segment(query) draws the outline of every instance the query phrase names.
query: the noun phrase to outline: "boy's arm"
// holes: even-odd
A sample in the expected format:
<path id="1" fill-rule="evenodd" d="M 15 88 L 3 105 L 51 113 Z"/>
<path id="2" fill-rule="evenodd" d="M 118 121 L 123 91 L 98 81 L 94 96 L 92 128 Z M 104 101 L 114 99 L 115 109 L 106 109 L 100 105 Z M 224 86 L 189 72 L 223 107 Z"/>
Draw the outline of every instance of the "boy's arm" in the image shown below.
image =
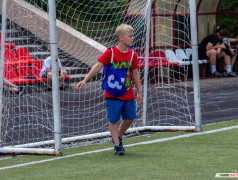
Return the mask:
<path id="1" fill-rule="evenodd" d="M 3 86 L 8 86 L 13 88 L 17 88 L 19 87 L 14 84 L 8 81 L 4 78 L 3 79 Z"/>
<path id="2" fill-rule="evenodd" d="M 206 50 L 209 51 L 209 50 L 221 48 L 224 49 L 226 48 L 224 44 L 225 43 L 219 44 L 221 45 L 213 46 L 214 45 L 210 42 L 209 42 L 206 47 Z"/>
<path id="3" fill-rule="evenodd" d="M 134 69 L 132 73 L 132 74 L 135 84 L 137 91 L 137 103 L 139 106 L 142 102 L 142 98 L 143 100 L 142 96 L 142 92 L 141 85 L 140 76 L 138 70 L 139 69 Z"/>
<path id="4" fill-rule="evenodd" d="M 238 42 L 238 36 L 236 38 L 232 38 L 231 37 L 230 42 Z"/>
<path id="5" fill-rule="evenodd" d="M 77 89 L 77 90 L 82 87 L 83 87 L 85 83 L 89 80 L 98 72 L 102 69 L 104 65 L 102 64 L 104 63 L 99 62 L 98 63 L 94 65 L 92 69 L 91 69 L 87 75 L 82 81 L 78 83 L 76 87 Z"/>

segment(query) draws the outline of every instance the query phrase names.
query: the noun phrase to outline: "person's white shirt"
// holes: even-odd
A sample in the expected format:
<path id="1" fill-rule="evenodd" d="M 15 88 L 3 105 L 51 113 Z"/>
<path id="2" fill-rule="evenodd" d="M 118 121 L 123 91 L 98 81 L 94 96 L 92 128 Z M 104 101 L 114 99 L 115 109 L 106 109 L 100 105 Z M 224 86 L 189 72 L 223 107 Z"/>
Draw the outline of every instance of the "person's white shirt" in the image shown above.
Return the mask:
<path id="1" fill-rule="evenodd" d="M 51 70 L 51 56 L 49 56 L 49 57 L 45 59 L 41 70 L 40 73 L 40 77 L 43 77 L 46 73 L 47 75 L 47 68 L 50 68 Z M 61 62 L 60 61 L 58 57 L 58 71 L 61 67 L 62 68 Z"/>
<path id="2" fill-rule="evenodd" d="M 230 39 L 232 38 L 225 38 L 224 37 L 223 42 L 229 46 L 231 46 Z"/>

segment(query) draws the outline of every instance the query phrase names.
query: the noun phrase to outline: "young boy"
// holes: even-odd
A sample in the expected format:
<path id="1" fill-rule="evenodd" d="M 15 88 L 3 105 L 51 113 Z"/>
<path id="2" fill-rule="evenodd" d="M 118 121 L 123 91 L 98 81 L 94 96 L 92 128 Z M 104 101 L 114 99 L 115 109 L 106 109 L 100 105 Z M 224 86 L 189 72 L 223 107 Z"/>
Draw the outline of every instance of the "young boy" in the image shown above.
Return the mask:
<path id="1" fill-rule="evenodd" d="M 119 71 L 128 68 L 126 71 L 125 77 L 120 78 L 121 82 L 115 80 L 113 74 L 107 73 L 104 80 L 103 85 L 107 84 L 105 89 L 105 96 L 107 109 L 107 113 L 109 120 L 109 128 L 112 138 L 114 145 L 114 151 L 115 155 L 124 155 L 125 151 L 122 145 L 122 136 L 130 126 L 136 117 L 136 111 L 135 98 L 131 81 L 132 76 L 137 90 L 137 105 L 141 104 L 142 100 L 142 94 L 140 78 L 138 70 L 137 56 L 135 52 L 127 47 L 132 46 L 134 38 L 133 32 L 133 28 L 131 26 L 124 24 L 121 25 L 116 28 L 116 36 L 118 41 L 118 45 L 106 50 L 102 56 L 98 58 L 98 63 L 95 65 L 93 67 L 83 81 L 79 82 L 77 85 L 77 89 L 83 87 L 86 82 L 90 79 L 105 66 L 107 67 L 107 71 L 109 71 L 110 64 L 112 64 L 112 71 Z M 118 121 L 120 120 L 120 116 L 122 116 L 122 121 L 118 129 Z M 121 92 L 124 87 L 125 92 L 123 93 Z"/>
<path id="2" fill-rule="evenodd" d="M 42 69 L 40 73 L 40 77 L 45 78 L 47 78 L 48 91 L 52 91 L 52 86 L 51 88 L 52 80 L 51 63 L 51 56 L 49 56 L 49 57 L 45 59 L 43 64 Z M 58 60 L 59 76 L 59 82 L 60 90 L 64 90 L 63 85 L 63 83 L 67 74 L 67 71 L 64 70 L 59 59 Z"/>

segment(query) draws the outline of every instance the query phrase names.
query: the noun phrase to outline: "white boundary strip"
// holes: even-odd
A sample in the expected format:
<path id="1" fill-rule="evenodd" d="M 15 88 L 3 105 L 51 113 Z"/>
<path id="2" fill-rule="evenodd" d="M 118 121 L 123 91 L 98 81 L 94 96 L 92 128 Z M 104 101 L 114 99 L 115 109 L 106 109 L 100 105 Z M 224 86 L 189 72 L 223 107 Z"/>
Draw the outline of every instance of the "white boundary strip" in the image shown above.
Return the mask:
<path id="1" fill-rule="evenodd" d="M 179 139 L 184 138 L 186 138 L 194 136 L 210 134 L 218 132 L 230 130 L 238 128 L 238 124 L 237 126 L 228 127 L 219 129 L 202 132 L 195 133 L 182 135 L 171 137 L 159 139 L 154 140 L 150 141 L 143 142 L 127 145 L 124 146 L 127 147 L 128 147 L 140 145 L 150 144 L 162 142 Z M 106 149 L 101 149 L 87 152 L 79 153 L 66 156 L 63 156 L 49 159 L 38 161 L 26 163 L 15 165 L 3 167 L 0 168 L 0 170 L 10 169 L 18 167 L 20 167 L 37 164 L 48 162 L 52 161 L 57 160 L 74 157 L 77 156 L 85 155 L 95 153 L 102 152 L 114 149 L 112 148 L 104 148 Z"/>

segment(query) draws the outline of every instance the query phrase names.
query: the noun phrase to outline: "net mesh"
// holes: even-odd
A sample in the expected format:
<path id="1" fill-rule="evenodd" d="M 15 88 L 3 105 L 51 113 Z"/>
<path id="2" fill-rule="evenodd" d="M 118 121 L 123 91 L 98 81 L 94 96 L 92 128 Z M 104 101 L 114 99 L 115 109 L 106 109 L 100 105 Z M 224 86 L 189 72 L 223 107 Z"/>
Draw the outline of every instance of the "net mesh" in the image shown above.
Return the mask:
<path id="1" fill-rule="evenodd" d="M 135 38 L 133 47 L 138 55 L 139 71 L 141 76 L 142 88 L 147 91 L 146 106 L 137 106 L 137 118 L 131 127 L 143 127 L 143 114 L 146 110 L 146 126 L 194 126 L 194 121 L 190 112 L 189 97 L 187 86 L 187 78 L 191 67 L 187 65 L 180 66 L 176 60 L 166 57 L 166 50 L 186 49 L 190 47 L 189 16 L 189 0 L 176 1 L 172 0 L 160 0 L 152 1 L 152 8 L 149 7 L 149 1 L 143 0 L 115 0 L 111 1 L 95 0 L 56 1 L 57 31 L 58 38 L 59 58 L 70 79 L 64 82 L 65 90 L 60 91 L 60 107 L 62 126 L 62 137 L 66 138 L 94 134 L 108 131 L 108 123 L 104 95 L 101 85 L 103 78 L 102 72 L 100 72 L 78 91 L 75 88 L 76 83 L 83 79 L 100 56 L 107 48 L 117 44 L 115 33 L 116 27 L 123 23 L 130 24 L 134 29 Z M 24 91 L 22 96 L 7 90 L 4 91 L 1 131 L 2 146 L 8 146 L 40 142 L 54 139 L 53 108 L 52 92 L 47 91 L 46 81 L 39 81 L 38 73 L 44 59 L 50 56 L 49 47 L 49 25 L 47 11 L 47 1 L 41 0 L 13 1 L 8 1 L 6 42 L 15 44 L 12 50 L 16 55 L 17 61 L 20 61 L 19 48 L 25 48 L 29 54 L 22 56 L 29 61 L 14 63 L 12 68 L 18 73 L 15 83 Z M 148 69 L 148 75 L 145 75 L 146 40 L 147 16 L 147 11 L 151 9 Z M 20 78 L 19 74 L 24 67 L 29 68 L 33 77 Z M 148 77 L 148 87 L 144 89 L 144 77 Z M 5 74 L 9 74 L 12 69 L 6 70 L 5 62 Z M 12 76 L 5 78 L 13 82 Z M 14 60 L 10 57 L 8 65 Z M 92 142 L 89 137 L 85 141 Z M 98 138 L 96 142 L 102 140 Z"/>

